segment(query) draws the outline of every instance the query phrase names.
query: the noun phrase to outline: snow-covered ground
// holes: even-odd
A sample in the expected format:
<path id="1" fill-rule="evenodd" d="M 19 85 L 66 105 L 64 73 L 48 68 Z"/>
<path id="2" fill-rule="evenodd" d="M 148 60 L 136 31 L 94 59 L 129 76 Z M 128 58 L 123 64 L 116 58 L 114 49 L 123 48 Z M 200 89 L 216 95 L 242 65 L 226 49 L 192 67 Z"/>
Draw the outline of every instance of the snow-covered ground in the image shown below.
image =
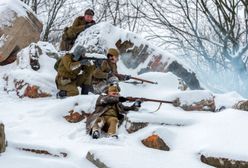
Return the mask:
<path id="1" fill-rule="evenodd" d="M 113 168 L 156 167 L 156 168 L 171 167 L 187 167 L 189 168 L 210 167 L 200 162 L 200 153 L 210 156 L 223 157 L 240 160 L 248 161 L 247 146 L 248 137 L 246 133 L 248 126 L 248 113 L 243 111 L 236 110 L 229 108 L 217 113 L 197 111 L 187 112 L 178 107 L 175 107 L 169 104 L 163 104 L 159 111 L 153 112 L 157 107 L 157 103 L 144 102 L 139 112 L 129 112 L 128 117 L 133 121 L 141 121 L 150 123 L 147 127 L 132 134 L 128 134 L 123 124 L 119 130 L 119 139 L 101 138 L 103 139 L 94 140 L 85 133 L 85 120 L 78 123 L 68 123 L 63 117 L 69 110 L 74 109 L 78 111 L 83 110 L 87 112 L 93 112 L 96 99 L 96 95 L 79 96 L 71 97 L 61 100 L 55 98 L 55 91 L 51 89 L 53 96 L 48 98 L 41 98 L 35 99 L 25 98 L 21 99 L 13 94 L 8 94 L 3 90 L 4 84 L 3 75 L 7 73 L 19 71 L 19 74 L 24 70 L 32 73 L 32 69 L 20 69 L 14 63 L 0 68 L 0 119 L 5 124 L 7 140 L 9 145 L 6 152 L 0 155 L 0 162 L 1 168 L 16 168 L 17 166 L 21 168 L 33 167 L 40 168 L 48 167 L 55 168 L 79 168 L 84 167 L 90 168 L 96 167 L 84 158 L 89 150 L 92 152 L 109 166 Z M 145 84 L 143 85 L 133 85 L 125 83 L 121 83 L 121 95 L 167 100 L 171 100 L 177 95 L 183 97 L 185 101 L 193 101 L 207 97 L 212 92 L 206 91 L 189 91 L 183 92 L 177 89 L 178 81 L 177 77 L 170 73 L 149 73 L 139 76 L 139 77 L 159 82 L 158 85 Z M 170 147 L 171 151 L 163 151 L 147 148 L 141 144 L 141 140 L 152 134 L 158 134 Z M 223 105 L 230 107 L 238 100 L 243 99 L 235 93 L 226 93 L 228 94 L 216 95 L 217 106 Z M 66 158 L 61 157 L 57 158 L 52 156 L 40 155 L 18 150 L 17 148 L 30 148 L 34 149 L 47 150 L 53 154 L 58 154 L 63 151 L 69 154 Z M 47 77 L 48 86 L 54 86 L 53 82 L 50 78 L 55 77 L 56 73 L 52 73 L 53 67 L 46 66 L 47 71 L 33 72 L 34 76 L 38 73 L 42 76 L 49 72 L 51 73 Z M 127 69 L 120 62 L 119 67 L 119 71 L 125 70 L 125 73 L 132 74 L 132 71 Z M 34 79 L 32 75 L 26 78 Z M 41 67 L 45 60 L 41 60 Z"/>

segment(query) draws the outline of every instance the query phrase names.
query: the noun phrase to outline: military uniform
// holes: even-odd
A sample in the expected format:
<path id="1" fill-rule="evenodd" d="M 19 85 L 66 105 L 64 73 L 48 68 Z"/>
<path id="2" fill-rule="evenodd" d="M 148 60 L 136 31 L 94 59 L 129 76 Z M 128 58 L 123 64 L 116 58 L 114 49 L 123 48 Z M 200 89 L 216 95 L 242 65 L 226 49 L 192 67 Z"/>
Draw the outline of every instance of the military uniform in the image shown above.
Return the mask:
<path id="1" fill-rule="evenodd" d="M 119 121 L 123 118 L 123 114 L 125 114 L 130 110 L 132 110 L 137 111 L 138 109 L 134 105 L 129 107 L 130 106 L 124 106 L 120 101 L 118 96 L 101 95 L 97 100 L 95 110 L 87 119 L 86 123 L 87 133 L 91 134 L 96 130 L 100 131 L 102 128 L 109 136 L 114 135 L 117 133 L 117 129 Z"/>
<path id="2" fill-rule="evenodd" d="M 71 27 L 66 27 L 62 36 L 62 40 L 60 44 L 60 50 L 63 51 L 68 51 L 72 48 L 77 37 L 80 33 L 89 27 L 95 24 L 95 21 L 93 20 L 90 22 L 86 22 L 84 18 L 84 16 L 80 16 L 76 18 Z"/>
<path id="3" fill-rule="evenodd" d="M 93 65 L 81 65 L 80 61 L 74 61 L 73 59 L 73 55 L 71 54 L 66 54 L 62 59 L 59 64 L 58 67 L 58 72 L 56 78 L 56 79 L 57 88 L 60 90 L 66 91 L 68 97 L 69 96 L 74 96 L 79 94 L 79 92 L 77 87 L 79 86 L 86 85 L 91 85 L 92 79 L 92 74 L 95 69 L 95 66 Z M 84 73 L 80 74 L 80 73 L 82 69 Z"/>
<path id="4" fill-rule="evenodd" d="M 96 68 L 94 72 L 93 73 L 93 87 L 96 94 L 100 94 L 104 92 L 105 92 L 106 88 L 107 88 L 109 83 L 111 83 L 111 81 L 108 81 L 111 75 L 112 78 L 115 75 L 113 74 L 118 74 L 117 68 L 117 64 L 112 62 L 110 61 L 112 60 L 106 60 L 108 61 L 103 61 L 100 67 Z M 107 58 L 109 54 L 110 54 L 116 57 L 119 57 L 119 52 L 117 49 L 111 48 L 108 51 L 107 56 Z M 124 80 L 124 78 L 121 78 L 120 76 L 115 78 L 117 78 L 117 80 Z"/>

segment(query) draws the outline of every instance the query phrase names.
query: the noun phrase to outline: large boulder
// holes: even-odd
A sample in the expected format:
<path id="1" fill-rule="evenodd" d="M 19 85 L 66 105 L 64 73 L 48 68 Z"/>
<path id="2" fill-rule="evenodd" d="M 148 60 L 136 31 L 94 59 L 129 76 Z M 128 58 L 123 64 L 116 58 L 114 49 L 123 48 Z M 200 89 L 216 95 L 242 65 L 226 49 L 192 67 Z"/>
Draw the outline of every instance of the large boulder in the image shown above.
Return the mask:
<path id="1" fill-rule="evenodd" d="M 26 97 L 34 98 L 45 97 L 51 96 L 56 90 L 55 77 L 57 73 L 53 67 L 56 61 L 57 60 L 53 58 L 58 56 L 55 49 L 51 44 L 44 42 L 40 42 L 36 43 L 33 43 L 28 46 L 20 51 L 17 56 L 17 62 L 16 60 L 17 65 L 13 64 L 7 66 L 12 66 L 11 71 L 7 71 L 3 76 L 4 81 L 4 90 L 9 94 L 13 93 L 21 98 Z"/>
<path id="2" fill-rule="evenodd" d="M 43 26 L 41 22 L 34 14 L 25 4 L 18 0 L 6 0 L 0 2 L 0 65 L 4 65 L 10 63 L 14 61 L 17 55 L 18 51 L 27 46 L 32 42 L 36 42 L 40 39 L 40 35 Z"/>
<path id="3" fill-rule="evenodd" d="M 129 68 L 136 69 L 136 72 L 141 73 L 152 71 L 161 72 L 170 72 L 174 73 L 177 77 L 181 78 L 187 84 L 190 89 L 201 89 L 199 82 L 194 72 L 193 72 L 185 65 L 177 59 L 172 55 L 152 45 L 147 41 L 134 33 L 123 30 L 116 27 L 108 23 L 103 22 L 95 25 L 84 31 L 80 34 L 75 43 L 74 47 L 78 45 L 82 45 L 86 47 L 88 52 L 93 53 L 105 54 L 108 48 L 118 48 L 120 52 L 122 61 L 128 69 Z"/>

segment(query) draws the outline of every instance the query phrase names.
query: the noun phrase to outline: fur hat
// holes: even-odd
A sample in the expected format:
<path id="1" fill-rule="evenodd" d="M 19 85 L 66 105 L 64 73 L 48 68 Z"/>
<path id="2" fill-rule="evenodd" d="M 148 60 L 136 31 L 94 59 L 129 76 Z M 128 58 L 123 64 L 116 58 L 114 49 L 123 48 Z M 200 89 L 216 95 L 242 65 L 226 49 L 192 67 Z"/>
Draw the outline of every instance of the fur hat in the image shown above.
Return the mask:
<path id="1" fill-rule="evenodd" d="M 109 48 L 107 54 L 108 56 L 109 54 L 114 56 L 117 57 L 118 57 L 120 53 L 119 52 L 117 49 L 113 48 Z"/>
<path id="2" fill-rule="evenodd" d="M 79 61 L 83 54 L 84 56 L 86 52 L 86 51 L 85 47 L 80 45 L 76 46 L 76 47 L 73 52 L 73 58 L 75 61 Z"/>
<path id="3" fill-rule="evenodd" d="M 108 88 L 108 92 L 119 92 L 119 91 L 118 87 L 114 85 L 110 85 Z"/>
<path id="4" fill-rule="evenodd" d="M 94 11 L 91 9 L 87 9 L 84 14 L 85 15 L 89 15 L 94 16 Z"/>

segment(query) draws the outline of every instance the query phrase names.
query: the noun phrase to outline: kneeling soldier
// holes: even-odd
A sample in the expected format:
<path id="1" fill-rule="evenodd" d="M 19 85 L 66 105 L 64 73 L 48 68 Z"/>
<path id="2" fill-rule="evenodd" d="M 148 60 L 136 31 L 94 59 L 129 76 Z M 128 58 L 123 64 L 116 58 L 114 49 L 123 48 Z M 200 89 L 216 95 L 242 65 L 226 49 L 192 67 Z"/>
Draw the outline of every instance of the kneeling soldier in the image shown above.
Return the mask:
<path id="1" fill-rule="evenodd" d="M 76 87 L 80 86 L 82 88 L 81 93 L 82 94 L 88 94 L 89 91 L 91 87 L 92 77 L 93 72 L 95 69 L 95 65 L 91 65 L 89 61 L 88 60 L 84 60 L 83 57 L 85 57 L 86 49 L 82 46 L 77 46 L 73 52 L 72 54 L 67 54 L 61 58 L 61 60 L 58 66 L 58 72 L 56 77 L 56 81 L 57 87 L 60 91 L 56 94 L 58 98 L 63 98 L 69 96 L 74 96 L 79 94 L 78 88 Z M 82 71 L 82 74 L 79 73 Z"/>
<path id="2" fill-rule="evenodd" d="M 139 101 L 135 102 L 132 106 L 125 106 L 121 103 L 127 101 L 127 99 L 126 98 L 119 95 L 119 91 L 117 87 L 115 86 L 109 86 L 108 88 L 107 95 L 100 95 L 98 99 L 97 100 L 95 109 L 94 114 L 93 112 L 91 116 L 89 116 L 86 122 L 87 133 L 91 134 L 93 139 L 96 139 L 100 137 L 100 134 L 102 130 L 106 132 L 109 137 L 113 137 L 118 138 L 117 133 L 118 125 L 120 120 L 124 118 L 122 114 L 126 114 L 129 110 L 138 111 L 138 110 L 141 105 L 141 101 Z"/>

